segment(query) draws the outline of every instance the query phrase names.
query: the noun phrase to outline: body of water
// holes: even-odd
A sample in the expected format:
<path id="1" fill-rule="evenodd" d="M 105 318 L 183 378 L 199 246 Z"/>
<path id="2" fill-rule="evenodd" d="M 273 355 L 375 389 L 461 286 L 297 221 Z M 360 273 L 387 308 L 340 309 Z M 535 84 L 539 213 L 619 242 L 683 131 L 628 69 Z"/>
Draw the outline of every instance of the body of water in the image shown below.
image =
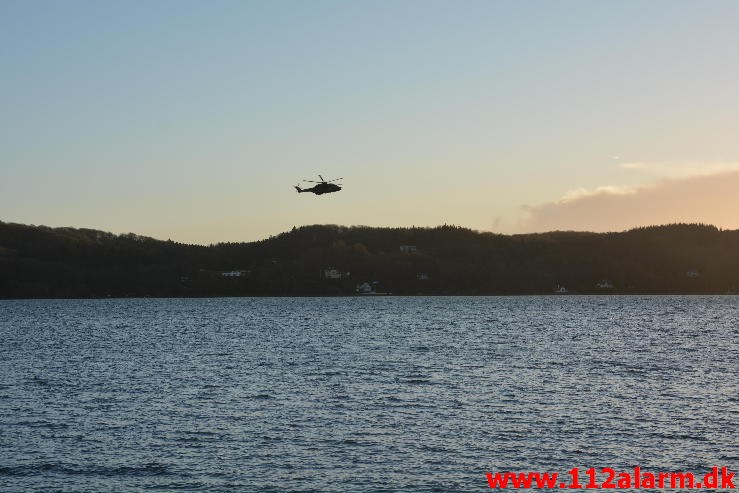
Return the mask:
<path id="1" fill-rule="evenodd" d="M 488 490 L 486 471 L 565 471 L 578 467 L 705 472 L 714 466 L 739 467 L 739 297 L 670 296 L 552 297 L 406 297 L 69 300 L 0 301 L 0 491 L 62 491 L 89 492 L 154 490 L 280 492 L 467 492 Z"/>

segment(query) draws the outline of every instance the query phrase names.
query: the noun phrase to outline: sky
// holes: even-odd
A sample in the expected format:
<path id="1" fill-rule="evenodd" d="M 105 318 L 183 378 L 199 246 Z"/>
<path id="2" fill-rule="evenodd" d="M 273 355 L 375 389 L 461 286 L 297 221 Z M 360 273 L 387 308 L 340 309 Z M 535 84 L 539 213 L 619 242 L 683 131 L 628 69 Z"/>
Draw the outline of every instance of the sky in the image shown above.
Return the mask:
<path id="1" fill-rule="evenodd" d="M 555 230 L 618 231 L 642 225 L 700 221 L 731 229 L 739 228 L 739 11 L 737 1 L 436 1 L 432 0 L 356 1 L 220 0 L 84 1 L 0 0 L 0 221 L 91 228 L 198 244 L 257 240 L 303 225 L 432 226 L 450 224 L 506 234 Z M 292 185 L 320 174 L 329 179 L 342 177 L 343 191 L 329 195 L 297 194 Z"/>

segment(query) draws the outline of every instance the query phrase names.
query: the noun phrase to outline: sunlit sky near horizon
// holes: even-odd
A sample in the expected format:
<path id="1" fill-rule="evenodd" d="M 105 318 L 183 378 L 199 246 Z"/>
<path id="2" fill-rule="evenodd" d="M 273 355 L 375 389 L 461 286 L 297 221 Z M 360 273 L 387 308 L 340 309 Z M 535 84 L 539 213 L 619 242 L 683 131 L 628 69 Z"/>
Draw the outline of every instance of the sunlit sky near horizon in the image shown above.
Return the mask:
<path id="1" fill-rule="evenodd" d="M 446 223 L 505 233 L 566 229 L 608 231 L 669 222 L 704 222 L 739 229 L 739 2 L 735 1 L 350 1 L 0 1 L 0 221 L 93 228 L 196 243 L 257 240 L 305 224 L 392 226 L 433 226 Z M 344 191 L 328 195 L 297 194 L 292 187 L 302 179 L 315 179 L 319 173 L 328 178 L 343 177 Z"/>

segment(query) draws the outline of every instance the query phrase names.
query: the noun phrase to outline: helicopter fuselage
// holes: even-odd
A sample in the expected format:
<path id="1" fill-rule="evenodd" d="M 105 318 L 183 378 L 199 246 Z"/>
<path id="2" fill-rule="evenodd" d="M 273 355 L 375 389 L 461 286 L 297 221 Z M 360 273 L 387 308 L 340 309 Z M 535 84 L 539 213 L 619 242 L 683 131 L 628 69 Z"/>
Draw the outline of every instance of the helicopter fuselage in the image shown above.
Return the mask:
<path id="1" fill-rule="evenodd" d="M 342 189 L 339 185 L 331 183 L 320 183 L 310 188 L 301 189 L 299 186 L 295 186 L 296 190 L 300 193 L 307 192 L 311 192 L 318 195 L 340 191 Z"/>

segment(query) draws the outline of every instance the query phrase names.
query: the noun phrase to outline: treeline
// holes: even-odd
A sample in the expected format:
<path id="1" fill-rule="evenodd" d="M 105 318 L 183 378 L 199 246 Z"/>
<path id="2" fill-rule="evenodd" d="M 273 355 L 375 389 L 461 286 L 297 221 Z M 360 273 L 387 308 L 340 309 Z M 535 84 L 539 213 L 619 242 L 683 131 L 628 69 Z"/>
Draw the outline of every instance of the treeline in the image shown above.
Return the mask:
<path id="1" fill-rule="evenodd" d="M 347 295 L 366 282 L 365 289 L 403 294 L 544 294 L 562 286 L 572 293 L 733 293 L 739 286 L 739 231 L 728 231 L 702 224 L 679 224 L 641 228 L 619 233 L 555 232 L 537 234 L 507 235 L 478 232 L 461 227 L 403 228 L 342 227 L 331 225 L 301 227 L 268 239 L 250 243 L 224 243 L 208 246 L 189 245 L 130 234 L 118 235 L 95 230 L 22 225 L 0 222 L 0 298 L 251 296 L 272 295 Z"/>

